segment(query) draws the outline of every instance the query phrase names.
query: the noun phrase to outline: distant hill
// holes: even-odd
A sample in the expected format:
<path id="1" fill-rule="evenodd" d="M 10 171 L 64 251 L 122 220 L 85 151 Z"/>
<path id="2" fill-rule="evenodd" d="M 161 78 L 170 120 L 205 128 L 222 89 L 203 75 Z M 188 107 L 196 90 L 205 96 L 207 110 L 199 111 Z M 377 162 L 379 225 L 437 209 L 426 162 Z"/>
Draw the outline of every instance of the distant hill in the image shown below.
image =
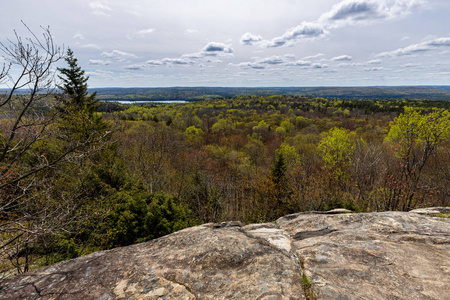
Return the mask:
<path id="1" fill-rule="evenodd" d="M 222 98 L 245 96 L 268 96 L 273 95 L 304 96 L 347 99 L 406 99 L 439 100 L 450 101 L 450 86 L 374 86 L 372 87 L 257 87 L 253 88 L 241 87 L 180 87 L 158 88 L 95 88 L 89 89 L 89 92 L 96 92 L 99 99 L 105 101 L 141 101 L 164 100 L 183 100 L 192 101 L 210 98 Z M 18 90 L 18 94 L 28 93 L 27 89 Z M 0 89 L 0 93 L 5 93 L 8 89 Z"/>
<path id="2" fill-rule="evenodd" d="M 441 100 L 450 101 L 450 86 L 401 86 L 395 87 L 379 86 L 377 87 L 270 87 L 256 88 L 234 87 L 181 87 L 159 88 L 100 88 L 90 89 L 90 92 L 96 92 L 99 99 L 105 101 L 112 101 L 127 100 L 131 101 L 172 100 L 185 100 L 192 101 L 210 98 L 249 96 L 267 96 L 274 95 L 305 96 L 350 99 L 411 99 L 434 100 Z"/>

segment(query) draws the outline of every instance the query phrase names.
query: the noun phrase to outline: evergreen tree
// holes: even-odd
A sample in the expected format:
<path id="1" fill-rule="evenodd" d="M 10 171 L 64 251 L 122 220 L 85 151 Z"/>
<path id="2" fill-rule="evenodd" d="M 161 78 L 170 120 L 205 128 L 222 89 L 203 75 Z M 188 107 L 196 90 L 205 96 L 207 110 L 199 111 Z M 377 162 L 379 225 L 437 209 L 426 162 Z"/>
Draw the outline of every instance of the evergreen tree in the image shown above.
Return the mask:
<path id="1" fill-rule="evenodd" d="M 58 77 L 63 83 L 57 87 L 62 90 L 65 96 L 63 105 L 67 107 L 74 107 L 78 110 L 83 110 L 87 112 L 91 115 L 95 112 L 98 107 L 98 100 L 95 99 L 96 93 L 89 95 L 87 82 L 89 77 L 84 75 L 85 71 L 78 66 L 77 59 L 73 56 L 73 52 L 69 47 L 65 59 L 69 67 L 67 68 L 58 68 L 58 71 L 63 75 L 58 75 Z"/>
<path id="2" fill-rule="evenodd" d="M 275 217 L 279 217 L 284 214 L 290 213 L 289 205 L 292 192 L 291 192 L 287 175 L 287 166 L 285 158 L 282 151 L 278 151 L 275 160 L 274 164 L 271 171 L 271 175 L 270 179 L 272 183 L 273 205 L 272 211 L 275 213 Z"/>
<path id="3" fill-rule="evenodd" d="M 102 117 L 95 112 L 99 106 L 98 104 L 99 100 L 95 99 L 97 93 L 88 94 L 88 87 L 87 82 L 89 77 L 84 75 L 85 71 L 78 66 L 77 58 L 74 57 L 73 51 L 69 48 L 66 55 L 65 60 L 68 64 L 68 68 L 57 68 L 61 75 L 58 76 L 62 83 L 57 87 L 64 93 L 56 98 L 58 103 L 57 109 L 61 115 L 60 129 L 66 133 L 68 138 L 74 141 L 79 141 L 91 143 L 93 141 L 104 135 L 108 127 Z"/>

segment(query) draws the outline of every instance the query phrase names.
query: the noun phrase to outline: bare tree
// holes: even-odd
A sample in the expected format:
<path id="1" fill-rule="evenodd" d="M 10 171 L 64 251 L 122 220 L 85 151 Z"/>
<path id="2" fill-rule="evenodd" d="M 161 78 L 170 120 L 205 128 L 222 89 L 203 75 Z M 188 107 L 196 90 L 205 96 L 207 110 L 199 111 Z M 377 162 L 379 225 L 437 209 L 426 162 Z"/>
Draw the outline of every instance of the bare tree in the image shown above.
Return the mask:
<path id="1" fill-rule="evenodd" d="M 105 131 L 87 136 L 82 140 L 71 139 L 67 132 L 61 129 L 59 113 L 55 106 L 62 95 L 56 96 L 59 92 L 56 88 L 55 65 L 63 56 L 63 50 L 54 43 L 49 28 L 41 28 L 43 34 L 37 35 L 24 24 L 30 37 L 23 38 L 15 32 L 15 39 L 0 44 L 0 52 L 5 62 L 0 69 L 0 141 L 0 259 L 9 261 L 21 272 L 29 270 L 32 244 L 47 236 L 63 232 L 77 217 L 76 213 L 78 206 L 74 201 L 77 196 L 59 193 L 59 197 L 55 200 L 53 189 L 58 178 L 58 169 L 64 164 L 71 163 L 84 157 L 93 151 L 91 145 L 102 140 L 109 134 Z M 8 271 L 0 269 L 0 275 Z"/>

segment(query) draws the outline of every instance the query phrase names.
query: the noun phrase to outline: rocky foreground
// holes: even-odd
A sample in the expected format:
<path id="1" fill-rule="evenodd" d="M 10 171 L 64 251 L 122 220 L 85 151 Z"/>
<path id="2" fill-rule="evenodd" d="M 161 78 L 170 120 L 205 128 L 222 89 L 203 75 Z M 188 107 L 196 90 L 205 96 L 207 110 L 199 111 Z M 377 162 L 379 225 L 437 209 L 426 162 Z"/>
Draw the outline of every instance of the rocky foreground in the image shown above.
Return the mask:
<path id="1" fill-rule="evenodd" d="M 435 208 L 408 212 L 393 212 L 354 214 L 338 210 L 325 213 L 311 212 L 285 216 L 272 223 L 243 226 L 238 222 L 204 225 L 186 229 L 146 243 L 96 253 L 36 270 L 26 274 L 3 280 L 0 284 L 0 299 L 239 299 L 421 299 L 450 299 L 450 219 L 436 216 L 441 213 L 450 214 L 450 208 Z"/>

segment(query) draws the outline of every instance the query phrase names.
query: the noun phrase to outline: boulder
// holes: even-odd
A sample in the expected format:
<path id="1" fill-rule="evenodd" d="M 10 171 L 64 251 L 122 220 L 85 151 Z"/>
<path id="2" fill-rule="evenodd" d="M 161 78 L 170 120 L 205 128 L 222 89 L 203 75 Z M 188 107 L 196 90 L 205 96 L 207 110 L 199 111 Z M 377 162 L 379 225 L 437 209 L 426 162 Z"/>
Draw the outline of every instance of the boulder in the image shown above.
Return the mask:
<path id="1" fill-rule="evenodd" d="M 244 226 L 239 222 L 212 223 L 182 230 L 167 236 L 144 243 L 95 253 L 3 280 L 0 284 L 0 299 L 225 299 L 450 299 L 450 289 L 450 219 L 432 217 L 412 212 L 350 213 L 342 210 L 327 214 L 314 212 L 293 214 L 278 219 L 275 223 L 255 224 Z"/>

